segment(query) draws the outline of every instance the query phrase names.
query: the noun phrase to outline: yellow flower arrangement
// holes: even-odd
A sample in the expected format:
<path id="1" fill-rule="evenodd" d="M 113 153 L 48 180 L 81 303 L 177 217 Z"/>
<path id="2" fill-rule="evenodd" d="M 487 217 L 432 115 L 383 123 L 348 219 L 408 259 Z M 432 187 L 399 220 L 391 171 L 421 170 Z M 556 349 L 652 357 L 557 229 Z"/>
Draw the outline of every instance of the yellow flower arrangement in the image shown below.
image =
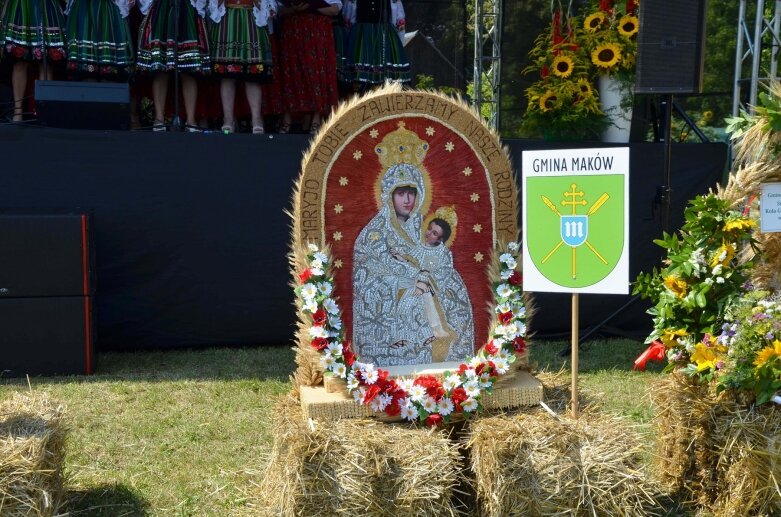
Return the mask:
<path id="1" fill-rule="evenodd" d="M 672 275 L 669 275 L 664 280 L 664 284 L 677 298 L 681 298 L 685 297 L 688 291 L 688 285 L 686 281 Z"/>
<path id="2" fill-rule="evenodd" d="M 571 56 L 563 52 L 554 58 L 552 64 L 552 70 L 553 74 L 561 78 L 567 78 L 572 74 L 574 67 L 574 62 Z"/>
<path id="3" fill-rule="evenodd" d="M 757 227 L 756 221 L 749 219 L 742 218 L 740 219 L 732 219 L 727 221 L 724 226 L 723 230 L 726 232 L 731 232 L 736 230 L 741 231 L 745 229 L 751 229 Z"/>
<path id="4" fill-rule="evenodd" d="M 605 71 L 610 71 L 622 60 L 621 49 L 617 44 L 610 42 L 605 42 L 597 45 L 591 53 L 591 62 L 599 69 Z"/>
<path id="5" fill-rule="evenodd" d="M 593 65 L 600 74 L 613 74 L 620 72 L 633 73 L 636 62 L 636 41 L 639 30 L 638 2 L 634 0 L 627 0 L 621 4 L 615 0 L 591 0 L 582 21 L 583 31 L 580 43 L 587 51 Z"/>
<path id="6" fill-rule="evenodd" d="M 728 348 L 721 345 L 703 341 L 696 344 L 692 353 L 689 359 L 696 365 L 698 373 L 710 369 L 716 369 L 720 363 L 724 361 Z"/>
<path id="7" fill-rule="evenodd" d="M 775 357 L 781 356 L 781 341 L 777 340 L 774 340 L 771 346 L 766 347 L 761 350 L 757 353 L 756 358 L 753 364 L 758 368 L 764 366 L 767 362 L 771 360 Z"/>

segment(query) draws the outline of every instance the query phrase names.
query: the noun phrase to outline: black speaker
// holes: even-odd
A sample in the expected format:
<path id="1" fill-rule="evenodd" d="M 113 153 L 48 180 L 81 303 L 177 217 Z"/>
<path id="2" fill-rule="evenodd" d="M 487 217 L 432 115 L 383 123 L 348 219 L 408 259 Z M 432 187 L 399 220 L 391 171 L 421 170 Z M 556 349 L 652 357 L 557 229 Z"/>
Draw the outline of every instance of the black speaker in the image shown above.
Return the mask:
<path id="1" fill-rule="evenodd" d="M 643 0 L 640 4 L 640 26 L 638 40 L 635 93 L 660 93 L 665 94 L 698 93 L 702 91 L 704 56 L 706 0 Z"/>
<path id="2" fill-rule="evenodd" d="M 56 297 L 0 299 L 0 327 L 2 334 L 0 341 L 0 376 L 71 374 L 90 374 L 93 370 L 93 347 L 92 298 L 83 296 L 75 297 Z"/>
<path id="3" fill-rule="evenodd" d="M 85 213 L 25 213 L 0 211 L 0 298 L 86 296 L 93 294 L 94 287 L 91 236 L 91 217 Z"/>
<path id="4" fill-rule="evenodd" d="M 61 128 L 90 129 L 117 129 L 126 130 L 130 128 L 130 104 L 129 87 L 127 83 L 89 82 L 49 81 L 35 81 L 35 103 L 38 121 L 43 125 Z"/>

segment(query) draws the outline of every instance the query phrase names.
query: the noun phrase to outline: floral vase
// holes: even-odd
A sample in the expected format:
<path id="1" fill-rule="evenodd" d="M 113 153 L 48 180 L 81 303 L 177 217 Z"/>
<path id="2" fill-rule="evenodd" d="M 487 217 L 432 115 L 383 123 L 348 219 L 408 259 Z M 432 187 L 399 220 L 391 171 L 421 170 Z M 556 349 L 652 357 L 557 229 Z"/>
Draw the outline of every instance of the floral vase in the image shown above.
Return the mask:
<path id="1" fill-rule="evenodd" d="M 633 96 L 633 88 L 624 84 L 613 76 L 601 75 L 598 79 L 598 87 L 599 91 L 601 108 L 608 118 L 609 125 L 602 134 L 602 141 L 613 143 L 628 143 L 629 141 L 632 113 L 631 103 L 628 108 L 622 106 L 622 101 L 625 95 Z"/>

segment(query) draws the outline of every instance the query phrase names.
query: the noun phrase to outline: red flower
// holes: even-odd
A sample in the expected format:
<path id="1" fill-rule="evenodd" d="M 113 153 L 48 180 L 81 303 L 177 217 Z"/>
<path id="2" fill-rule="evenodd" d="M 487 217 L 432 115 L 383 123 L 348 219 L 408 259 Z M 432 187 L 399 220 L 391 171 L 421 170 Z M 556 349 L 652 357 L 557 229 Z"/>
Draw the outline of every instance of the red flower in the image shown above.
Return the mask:
<path id="1" fill-rule="evenodd" d="M 629 14 L 635 14 L 636 7 L 636 2 L 633 0 L 627 0 L 626 3 L 626 13 Z"/>
<path id="2" fill-rule="evenodd" d="M 443 421 L 443 417 L 441 415 L 437 414 L 432 414 L 427 417 L 425 421 L 426 425 L 433 427 L 440 425 Z"/>
<path id="3" fill-rule="evenodd" d="M 415 378 L 414 384 L 419 385 L 425 388 L 428 395 L 436 400 L 440 400 L 445 394 L 445 390 L 436 376 L 430 375 L 423 375 Z"/>
<path id="4" fill-rule="evenodd" d="M 517 271 L 514 271 L 508 280 L 511 285 L 518 286 L 522 285 L 523 279 L 522 274 Z"/>
<path id="5" fill-rule="evenodd" d="M 515 352 L 519 353 L 523 353 L 524 352 L 526 347 L 526 343 L 524 338 L 519 336 L 514 339 L 513 344 L 513 345 Z"/>
<path id="6" fill-rule="evenodd" d="M 385 413 L 392 417 L 400 414 L 400 406 L 397 400 L 395 398 L 385 409 Z"/>
<path id="7" fill-rule="evenodd" d="M 505 325 L 511 322 L 513 317 L 513 315 L 512 311 L 507 311 L 509 312 L 500 313 L 498 317 L 498 321 L 502 324 Z"/>
<path id="8" fill-rule="evenodd" d="M 375 383 L 369 387 L 364 396 L 364 401 L 363 399 L 364 404 L 370 403 L 376 396 L 380 394 L 381 390 L 380 386 Z"/>
<path id="9" fill-rule="evenodd" d="M 459 375 L 463 375 L 467 371 L 469 367 L 467 364 L 463 363 L 459 366 L 459 367 L 458 371 Z"/>
<path id="10" fill-rule="evenodd" d="M 343 345 L 343 356 L 345 363 L 348 367 L 352 366 L 355 360 L 355 355 L 352 351 L 348 342 Z"/>
<path id="11" fill-rule="evenodd" d="M 485 347 L 485 351 L 491 355 L 495 355 L 498 351 L 498 348 L 494 343 L 492 339 Z"/>
<path id="12" fill-rule="evenodd" d="M 299 279 L 302 284 L 308 281 L 313 275 L 313 274 L 310 268 L 306 268 L 303 272 L 299 274 Z"/>
<path id="13" fill-rule="evenodd" d="M 600 9 L 604 12 L 610 12 L 612 9 L 613 4 L 613 0 L 600 0 Z"/>
<path id="14" fill-rule="evenodd" d="M 327 316 L 327 315 L 324 309 L 320 308 L 312 315 L 313 321 L 316 326 L 321 326 L 325 323 Z"/>
<path id="15" fill-rule="evenodd" d="M 542 68 L 540 71 L 540 75 L 542 79 L 545 79 L 549 77 L 550 73 L 549 67 L 546 65 L 542 67 Z"/>
<path id="16" fill-rule="evenodd" d="M 456 407 L 458 411 L 462 411 L 460 404 L 465 401 L 468 397 L 463 387 L 459 386 L 459 387 L 455 388 L 451 394 L 451 399 Z"/>
<path id="17" fill-rule="evenodd" d="M 320 351 L 324 350 L 328 345 L 328 340 L 322 337 L 318 337 L 313 339 L 311 343 L 312 347 Z"/>

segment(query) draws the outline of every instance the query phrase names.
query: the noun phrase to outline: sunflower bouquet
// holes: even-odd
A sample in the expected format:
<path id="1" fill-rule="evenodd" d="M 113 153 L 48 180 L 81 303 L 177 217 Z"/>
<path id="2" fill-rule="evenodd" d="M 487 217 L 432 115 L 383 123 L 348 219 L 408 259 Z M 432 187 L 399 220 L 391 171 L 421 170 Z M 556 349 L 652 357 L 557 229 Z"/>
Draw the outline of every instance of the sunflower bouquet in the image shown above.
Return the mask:
<path id="1" fill-rule="evenodd" d="M 580 41 L 586 50 L 597 73 L 601 75 L 614 75 L 618 74 L 633 75 L 635 70 L 637 49 L 637 36 L 639 29 L 638 8 L 638 0 L 627 0 L 622 6 L 614 0 L 592 0 L 582 17 L 582 37 Z"/>
<path id="2" fill-rule="evenodd" d="M 685 212 L 685 222 L 679 235 L 664 234 L 662 239 L 653 241 L 667 250 L 666 267 L 651 273 L 641 273 L 635 282 L 634 293 L 650 299 L 656 304 L 647 312 L 653 316 L 654 330 L 646 341 L 663 347 L 668 363 L 667 370 L 680 370 L 703 379 L 710 379 L 725 366 L 735 329 L 724 323 L 731 321 L 736 310 L 750 291 L 749 278 L 752 262 L 739 260 L 739 249 L 748 246 L 756 250 L 756 241 L 751 237 L 757 222 L 730 207 L 729 202 L 711 193 L 691 200 Z"/>
<path id="3" fill-rule="evenodd" d="M 567 16 L 565 11 L 560 9 L 553 12 L 552 20 L 546 31 L 537 37 L 534 48 L 528 53 L 533 63 L 524 69 L 524 73 L 539 73 L 539 79 L 526 90 L 527 108 L 523 124 L 524 133 L 528 136 L 558 139 L 565 139 L 597 137 L 607 125 L 604 114 L 600 108 L 598 95 L 595 90 L 589 74 L 590 64 L 585 50 L 578 42 L 578 30 L 574 18 Z"/>

